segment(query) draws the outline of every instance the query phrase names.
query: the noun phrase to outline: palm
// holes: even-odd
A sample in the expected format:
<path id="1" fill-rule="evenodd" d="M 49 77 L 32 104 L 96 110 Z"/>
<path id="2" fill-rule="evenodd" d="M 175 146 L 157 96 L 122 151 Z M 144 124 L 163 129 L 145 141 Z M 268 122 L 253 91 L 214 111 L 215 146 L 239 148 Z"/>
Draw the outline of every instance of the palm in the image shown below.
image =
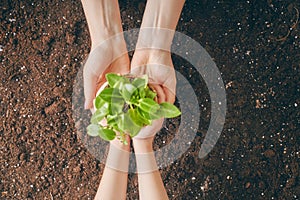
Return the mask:
<path id="1" fill-rule="evenodd" d="M 157 51 L 149 57 L 149 50 L 142 50 L 144 51 L 139 51 L 135 53 L 131 63 L 131 73 L 139 75 L 147 74 L 150 80 L 150 82 L 154 83 L 154 88 L 158 94 L 161 102 L 166 101 L 173 103 L 175 100 L 176 78 L 174 69 L 173 64 L 170 53 L 165 51 Z"/>
<path id="2" fill-rule="evenodd" d="M 105 81 L 105 74 L 110 73 L 116 73 L 123 74 L 128 73 L 129 69 L 129 60 L 126 48 L 121 50 L 117 48 L 119 46 L 108 43 L 100 46 L 94 49 L 90 54 L 85 64 L 83 73 L 84 77 L 84 92 L 86 100 L 86 108 L 93 108 L 93 99 L 95 98 L 97 90 Z M 123 53 L 126 52 L 126 54 Z"/>
<path id="3" fill-rule="evenodd" d="M 124 74 L 128 73 L 129 71 L 129 60 L 128 55 L 123 55 L 123 56 L 117 59 L 103 71 L 104 72 L 100 75 L 98 83 L 98 87 L 99 87 L 106 81 L 105 76 L 107 73 Z"/>
<path id="4" fill-rule="evenodd" d="M 168 52 L 162 52 L 158 51 L 153 54 L 149 57 L 149 50 L 145 50 L 143 51 L 137 51 L 134 55 L 131 64 L 131 73 L 139 75 L 147 74 L 150 80 L 150 87 L 156 91 L 158 98 L 159 103 L 166 101 L 173 103 L 175 100 L 175 96 L 176 80 L 175 73 L 170 53 Z M 153 138 L 156 133 L 160 130 L 163 124 L 164 119 L 153 120 L 152 125 L 144 127 L 139 133 L 136 137 L 137 139 L 146 138 Z"/>

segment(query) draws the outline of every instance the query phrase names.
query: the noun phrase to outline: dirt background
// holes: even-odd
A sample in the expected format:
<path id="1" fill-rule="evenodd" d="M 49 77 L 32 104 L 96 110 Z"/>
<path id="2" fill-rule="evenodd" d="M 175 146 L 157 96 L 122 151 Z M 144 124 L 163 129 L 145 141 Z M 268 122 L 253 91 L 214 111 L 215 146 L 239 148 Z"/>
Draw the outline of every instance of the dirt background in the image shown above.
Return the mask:
<path id="1" fill-rule="evenodd" d="M 210 100 L 205 84 L 189 63 L 184 60 L 174 56 L 175 68 L 189 79 L 198 95 L 201 117 L 197 134 L 189 149 L 175 162 L 160 171 L 170 199 L 300 199 L 300 181 L 299 176 L 300 152 L 300 120 L 299 113 L 300 101 L 299 97 L 300 85 L 300 50 L 299 18 L 300 2 L 296 0 L 278 1 L 268 0 L 246 1 L 203 1 L 187 1 L 178 24 L 177 30 L 195 39 L 206 49 L 218 66 L 226 87 L 228 109 L 225 126 L 221 136 L 212 152 L 204 159 L 197 158 L 200 146 L 205 136 L 210 118 Z M 0 78 L 0 199 L 93 199 L 100 181 L 104 166 L 89 153 L 80 139 L 72 115 L 72 96 L 74 79 L 89 51 L 90 43 L 87 26 L 80 1 L 63 0 L 59 1 L 24 1 L 1 0 L 0 5 Z M 124 30 L 140 27 L 145 1 L 120 1 Z M 167 143 L 172 140 L 178 121 L 170 120 L 156 139 L 155 148 L 163 146 L 162 139 Z M 129 174 L 128 199 L 138 199 L 137 174 Z"/>

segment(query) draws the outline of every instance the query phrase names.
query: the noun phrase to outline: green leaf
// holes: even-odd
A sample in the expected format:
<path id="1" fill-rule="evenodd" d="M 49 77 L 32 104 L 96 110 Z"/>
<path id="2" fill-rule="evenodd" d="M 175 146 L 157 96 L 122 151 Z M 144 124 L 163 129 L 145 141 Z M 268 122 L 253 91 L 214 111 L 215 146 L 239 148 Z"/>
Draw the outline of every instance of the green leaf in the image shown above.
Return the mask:
<path id="1" fill-rule="evenodd" d="M 107 129 L 103 128 L 102 131 L 99 131 L 99 136 L 103 139 L 107 141 L 109 141 L 113 140 L 116 136 L 116 135 L 115 131 L 111 130 L 112 129 Z"/>
<path id="2" fill-rule="evenodd" d="M 118 124 L 119 128 L 124 132 L 129 134 L 132 138 L 133 137 L 138 134 L 138 133 L 142 127 L 134 123 L 132 119 L 131 118 L 129 113 L 127 113 L 119 115 Z"/>
<path id="3" fill-rule="evenodd" d="M 119 82 L 124 82 L 125 78 L 116 74 L 112 73 L 109 73 L 105 75 L 106 79 L 107 80 L 110 87 L 115 87 L 115 85 Z"/>
<path id="4" fill-rule="evenodd" d="M 138 92 L 139 90 L 139 97 L 141 98 L 145 98 L 146 94 L 146 93 L 144 88 L 139 88 Z"/>
<path id="5" fill-rule="evenodd" d="M 95 111 L 96 112 L 92 115 L 91 119 L 91 123 L 94 124 L 98 124 L 108 113 L 108 103 L 104 102 L 106 103 L 101 107 Z"/>
<path id="6" fill-rule="evenodd" d="M 152 112 L 152 113 L 157 111 L 160 107 L 158 103 L 153 100 L 149 98 L 143 98 L 138 101 L 139 102 L 138 107 L 142 110 L 147 113 Z"/>
<path id="7" fill-rule="evenodd" d="M 118 91 L 122 91 L 124 87 L 124 84 L 126 84 L 122 81 L 117 82 L 114 86 L 114 88 L 120 90 Z"/>
<path id="8" fill-rule="evenodd" d="M 126 126 L 124 120 L 124 115 L 126 114 L 123 113 L 119 115 L 116 119 L 118 127 L 122 132 L 123 132 L 127 131 L 125 130 Z"/>
<path id="9" fill-rule="evenodd" d="M 107 118 L 107 127 L 119 132 L 121 132 L 121 131 L 118 127 L 118 116 L 116 115 L 107 115 L 106 120 Z"/>
<path id="10" fill-rule="evenodd" d="M 164 117 L 164 113 L 160 110 L 162 109 L 158 109 L 157 111 L 152 113 L 151 111 L 149 114 L 149 118 L 152 120 L 159 119 Z"/>
<path id="11" fill-rule="evenodd" d="M 95 100 L 95 105 L 96 109 L 98 109 L 102 107 L 106 102 L 98 95 Z"/>
<path id="12" fill-rule="evenodd" d="M 151 122 L 147 119 L 140 115 L 140 113 L 136 110 L 138 109 L 131 109 L 128 111 L 131 118 L 133 122 L 139 126 L 142 126 L 149 125 Z"/>
<path id="13" fill-rule="evenodd" d="M 154 92 L 148 87 L 145 89 L 145 94 L 146 98 L 154 99 L 155 98 L 157 94 Z"/>
<path id="14" fill-rule="evenodd" d="M 174 105 L 167 102 L 164 102 L 160 104 L 160 110 L 165 118 L 173 118 L 178 116 L 182 114 L 181 113 L 179 109 Z"/>
<path id="15" fill-rule="evenodd" d="M 96 124 L 91 124 L 87 127 L 87 131 L 88 135 L 93 136 L 98 136 L 99 132 L 100 128 L 101 129 L 100 125 Z"/>
<path id="16" fill-rule="evenodd" d="M 112 125 L 112 124 L 116 123 L 117 117 L 117 115 L 107 115 L 106 117 L 107 123 L 108 125 Z"/>
<path id="17" fill-rule="evenodd" d="M 145 88 L 147 85 L 147 80 L 144 78 L 135 78 L 132 82 L 133 85 L 137 88 Z"/>
<path id="18" fill-rule="evenodd" d="M 99 95 L 100 97 L 101 98 L 105 101 L 109 103 L 114 103 L 111 101 L 115 101 L 117 99 L 122 99 L 122 96 L 120 94 L 118 89 L 112 88 L 108 88 L 104 89 Z"/>
<path id="19" fill-rule="evenodd" d="M 150 118 L 149 112 L 144 112 L 142 109 L 138 108 L 137 107 L 137 112 L 140 117 L 147 122 L 149 123 L 147 124 L 146 122 L 145 125 L 148 125 L 152 123 L 151 116 Z"/>
<path id="20" fill-rule="evenodd" d="M 113 102 L 112 101 L 109 107 L 109 113 L 112 115 L 118 114 L 122 112 L 123 110 L 123 109 L 125 102 L 123 99 L 114 99 Z"/>
<path id="21" fill-rule="evenodd" d="M 145 112 L 139 108 L 137 110 L 140 116 L 146 120 L 148 120 L 148 124 L 145 125 L 148 125 L 152 123 L 152 120 L 159 119 L 163 117 L 164 117 L 161 111 L 160 110 L 159 108 L 156 112 Z"/>
<path id="22" fill-rule="evenodd" d="M 136 136 L 139 132 L 141 130 L 142 126 L 138 125 L 135 123 L 134 122 L 129 113 L 126 113 L 125 116 L 125 122 L 127 125 L 127 129 L 131 137 L 132 137 Z"/>
<path id="23" fill-rule="evenodd" d="M 113 130 L 104 128 L 99 125 L 94 124 L 90 124 L 87 128 L 88 134 L 91 136 L 99 136 L 103 139 L 107 141 L 113 140 L 116 136 L 116 134 Z"/>
<path id="24" fill-rule="evenodd" d="M 123 89 L 121 93 L 123 97 L 126 101 L 129 101 L 131 97 L 133 94 L 137 89 L 134 85 L 130 84 L 124 84 L 124 85 Z"/>

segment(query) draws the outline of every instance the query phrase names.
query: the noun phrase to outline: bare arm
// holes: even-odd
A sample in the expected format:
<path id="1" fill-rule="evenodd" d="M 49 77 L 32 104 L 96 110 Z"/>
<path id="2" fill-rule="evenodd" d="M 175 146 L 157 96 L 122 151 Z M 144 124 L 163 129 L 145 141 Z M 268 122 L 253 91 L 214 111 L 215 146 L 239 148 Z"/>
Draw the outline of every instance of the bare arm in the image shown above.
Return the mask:
<path id="1" fill-rule="evenodd" d="M 139 186 L 139 195 L 141 200 L 154 200 L 152 199 L 161 200 L 167 200 L 168 198 L 160 173 L 158 170 L 153 150 L 152 146 L 153 138 L 148 138 L 144 139 L 133 139 L 133 144 L 136 156 L 137 167 Z"/>
<path id="2" fill-rule="evenodd" d="M 85 64 L 83 73 L 84 77 L 85 109 L 91 109 L 93 105 L 93 100 L 95 97 L 97 87 L 97 83 L 101 84 L 105 82 L 105 73 L 128 73 L 129 69 L 129 59 L 123 34 L 118 2 L 117 0 L 82 0 L 83 9 L 86 17 L 91 38 L 91 51 Z"/>
<path id="3" fill-rule="evenodd" d="M 112 200 L 116 199 L 121 200 L 125 200 L 126 198 L 127 185 L 128 175 L 129 155 L 130 149 L 130 145 L 125 145 L 121 143 L 117 138 L 111 142 L 109 152 L 107 158 L 106 165 L 102 177 L 97 193 L 94 200 Z"/>
<path id="4" fill-rule="evenodd" d="M 131 72 L 137 74 L 146 72 L 153 81 L 161 85 L 165 93 L 165 98 L 160 98 L 172 103 L 175 101 L 176 83 L 176 79 L 170 50 L 176 27 L 185 1 L 183 0 L 148 0 L 147 3 L 137 43 L 136 48 L 131 64 Z M 141 66 L 145 66 L 143 70 Z M 158 99 L 162 96 L 158 95 Z"/>
<path id="5" fill-rule="evenodd" d="M 152 45 L 153 47 L 165 50 L 170 50 L 170 48 L 174 34 L 175 29 L 177 25 L 185 0 L 148 0 L 147 3 L 144 14 L 138 41 L 137 48 L 144 48 L 148 45 Z M 149 30 L 148 28 L 156 28 L 155 30 L 153 29 Z"/>
<path id="6" fill-rule="evenodd" d="M 170 49 L 179 17 L 185 1 L 183 0 L 148 0 L 147 3 L 134 55 L 131 64 L 131 69 L 133 73 L 146 73 L 151 75 L 153 80 L 160 85 L 165 94 L 158 94 L 159 101 L 168 101 L 173 103 L 175 99 L 176 78 L 172 63 Z M 164 186 L 161 176 L 158 170 L 152 146 L 155 133 L 162 127 L 160 125 L 157 131 L 148 133 L 154 137 L 133 139 L 133 144 L 136 156 L 137 168 L 139 184 L 139 194 L 141 200 L 150 200 L 155 199 L 160 200 L 164 200 L 168 199 L 167 193 Z M 139 66 L 146 66 L 146 69 L 143 69 Z M 164 71 L 168 73 L 163 73 Z"/>
<path id="7" fill-rule="evenodd" d="M 92 49 L 98 45 L 98 44 L 112 36 L 121 32 L 122 32 L 122 27 L 120 14 L 118 0 L 82 0 L 82 4 L 88 25 L 92 43 Z"/>

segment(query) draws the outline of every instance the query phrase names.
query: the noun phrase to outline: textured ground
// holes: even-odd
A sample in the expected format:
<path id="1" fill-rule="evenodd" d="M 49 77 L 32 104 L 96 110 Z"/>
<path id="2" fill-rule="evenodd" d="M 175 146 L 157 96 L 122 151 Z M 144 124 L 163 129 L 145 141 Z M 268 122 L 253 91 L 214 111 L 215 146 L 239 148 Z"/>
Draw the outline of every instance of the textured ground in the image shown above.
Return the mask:
<path id="1" fill-rule="evenodd" d="M 265 1 L 212 1 L 187 1 L 178 25 L 177 30 L 195 39 L 207 50 L 218 66 L 226 87 L 228 110 L 223 132 L 215 148 L 205 159 L 198 159 L 199 150 L 206 133 L 210 117 L 210 101 L 208 92 L 202 79 L 186 61 L 174 56 L 175 68 L 189 79 L 197 94 L 201 111 L 201 119 L 198 132 L 189 149 L 178 160 L 161 171 L 170 199 L 300 199 L 299 163 L 300 123 L 299 118 L 300 66 L 299 1 L 294 0 L 280 1 L 269 0 Z M 1 0 L 0 5 L 0 153 L 0 199 L 93 199 L 100 181 L 103 165 L 89 153 L 78 136 L 72 116 L 72 96 L 74 79 L 89 51 L 89 37 L 86 23 L 80 1 L 53 1 L 23 0 L 17 1 Z M 140 27 L 145 1 L 120 2 L 124 30 Z M 167 143 L 173 139 L 172 131 L 178 124 L 177 120 L 169 122 L 156 140 L 155 148 L 162 146 L 162 138 Z M 136 174 L 131 174 L 129 178 L 128 199 L 138 199 Z"/>

